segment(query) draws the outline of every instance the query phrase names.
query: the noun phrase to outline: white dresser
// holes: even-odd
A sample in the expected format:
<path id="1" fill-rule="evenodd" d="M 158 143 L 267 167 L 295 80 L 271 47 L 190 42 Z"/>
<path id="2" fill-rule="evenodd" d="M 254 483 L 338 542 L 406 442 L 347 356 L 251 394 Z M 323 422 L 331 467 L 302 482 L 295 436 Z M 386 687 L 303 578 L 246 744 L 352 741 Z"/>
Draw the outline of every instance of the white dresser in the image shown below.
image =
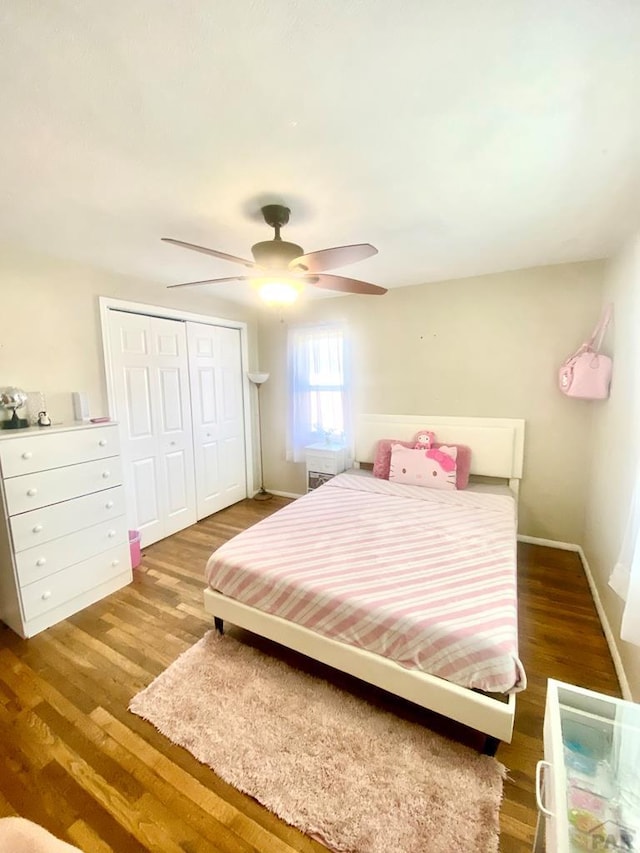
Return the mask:
<path id="1" fill-rule="evenodd" d="M 132 577 L 117 424 L 102 424 L 0 431 L 0 461 L 2 516 L 0 523 L 0 619 L 24 638 L 30 637 L 129 583 Z"/>

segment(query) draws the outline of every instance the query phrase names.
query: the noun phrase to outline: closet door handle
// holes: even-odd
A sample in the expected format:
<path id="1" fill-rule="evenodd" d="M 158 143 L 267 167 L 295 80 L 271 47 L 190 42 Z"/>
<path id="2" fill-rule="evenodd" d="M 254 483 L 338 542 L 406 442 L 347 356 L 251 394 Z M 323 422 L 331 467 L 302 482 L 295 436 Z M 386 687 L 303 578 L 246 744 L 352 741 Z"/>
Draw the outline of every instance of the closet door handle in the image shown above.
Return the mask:
<path id="1" fill-rule="evenodd" d="M 552 770 L 552 765 L 548 762 L 543 760 L 537 761 L 535 781 L 536 801 L 537 805 L 541 813 L 548 817 L 552 817 L 555 815 L 543 804 L 542 797 L 542 771 L 545 766 L 551 770 Z"/>

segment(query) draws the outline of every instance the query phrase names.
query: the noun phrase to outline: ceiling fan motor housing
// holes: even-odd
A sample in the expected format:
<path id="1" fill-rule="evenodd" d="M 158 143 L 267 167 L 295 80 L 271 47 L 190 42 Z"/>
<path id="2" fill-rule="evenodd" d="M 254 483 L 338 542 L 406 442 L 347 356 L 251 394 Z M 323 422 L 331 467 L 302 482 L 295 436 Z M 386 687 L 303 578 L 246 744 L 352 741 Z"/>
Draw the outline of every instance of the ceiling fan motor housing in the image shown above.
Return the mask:
<path id="1" fill-rule="evenodd" d="M 303 249 L 299 245 L 277 239 L 260 242 L 252 246 L 252 253 L 255 261 L 259 266 L 272 269 L 286 269 L 291 260 L 304 254 Z"/>

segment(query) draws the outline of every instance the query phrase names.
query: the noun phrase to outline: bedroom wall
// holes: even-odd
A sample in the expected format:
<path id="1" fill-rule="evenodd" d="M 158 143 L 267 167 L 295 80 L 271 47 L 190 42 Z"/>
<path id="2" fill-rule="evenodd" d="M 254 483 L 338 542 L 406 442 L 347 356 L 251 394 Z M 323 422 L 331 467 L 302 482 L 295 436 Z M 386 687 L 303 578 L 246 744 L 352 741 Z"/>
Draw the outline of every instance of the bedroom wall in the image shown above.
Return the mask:
<path id="1" fill-rule="evenodd" d="M 355 412 L 514 417 L 526 419 L 526 456 L 521 502 L 520 533 L 573 543 L 582 542 L 587 481 L 591 456 L 593 404 L 566 398 L 556 388 L 557 365 L 592 331 L 600 308 L 604 263 L 590 262 L 538 268 L 392 290 L 381 298 L 353 296 L 315 300 L 287 312 L 281 323 L 276 315 L 261 311 L 259 323 L 259 367 L 272 375 L 263 389 L 263 431 L 265 446 L 265 483 L 268 488 L 294 493 L 304 492 L 304 466 L 285 462 L 287 323 L 306 323 L 339 320 L 348 322 L 353 339 Z"/>
<path id="2" fill-rule="evenodd" d="M 640 701 L 640 648 L 621 640 L 619 635 L 624 602 L 608 587 L 608 579 L 619 554 L 633 489 L 633 481 L 640 453 L 640 239 L 639 232 L 610 263 L 606 269 L 603 302 L 614 303 L 614 320 L 607 341 L 607 350 L 615 355 L 610 400 L 594 410 L 594 451 L 587 498 L 584 548 L 606 616 L 613 633 L 634 701 Z"/>
<path id="3" fill-rule="evenodd" d="M 250 361 L 254 362 L 256 350 L 256 325 L 253 311 L 194 291 L 169 291 L 163 285 L 122 276 L 87 266 L 37 254 L 16 246 L 0 246 L 0 322 L 2 326 L 0 337 L 0 386 L 15 385 L 28 391 L 39 390 L 45 393 L 48 410 L 55 421 L 73 421 L 71 391 L 87 390 L 92 417 L 106 413 L 106 393 L 103 368 L 98 296 L 107 296 L 190 311 L 209 316 L 246 321 L 249 328 Z"/>

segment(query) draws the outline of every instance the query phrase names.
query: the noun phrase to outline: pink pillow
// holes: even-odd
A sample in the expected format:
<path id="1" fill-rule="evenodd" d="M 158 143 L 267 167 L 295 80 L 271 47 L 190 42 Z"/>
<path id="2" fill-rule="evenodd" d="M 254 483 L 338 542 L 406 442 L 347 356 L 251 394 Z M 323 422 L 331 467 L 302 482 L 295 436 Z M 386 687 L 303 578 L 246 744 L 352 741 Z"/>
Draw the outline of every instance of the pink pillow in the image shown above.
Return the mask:
<path id="1" fill-rule="evenodd" d="M 383 479 L 389 479 L 391 456 L 391 449 L 393 444 L 399 444 L 407 448 L 414 448 L 414 441 L 409 442 L 405 442 L 392 439 L 381 439 L 378 442 L 372 470 L 374 476 Z"/>
<path id="2" fill-rule="evenodd" d="M 410 449 L 396 443 L 392 445 L 389 481 L 443 490 L 456 490 L 456 466 L 457 448 L 442 445 L 440 449 Z"/>
<path id="3" fill-rule="evenodd" d="M 414 441 L 407 442 L 390 439 L 382 439 L 378 441 L 373 467 L 373 475 L 382 479 L 389 479 L 391 456 L 391 444 L 399 444 L 404 447 L 414 448 Z M 471 448 L 464 445 L 447 445 L 457 449 L 456 489 L 464 489 L 468 486 L 471 461 Z M 443 445 L 436 443 L 431 446 L 437 450 Z"/>

